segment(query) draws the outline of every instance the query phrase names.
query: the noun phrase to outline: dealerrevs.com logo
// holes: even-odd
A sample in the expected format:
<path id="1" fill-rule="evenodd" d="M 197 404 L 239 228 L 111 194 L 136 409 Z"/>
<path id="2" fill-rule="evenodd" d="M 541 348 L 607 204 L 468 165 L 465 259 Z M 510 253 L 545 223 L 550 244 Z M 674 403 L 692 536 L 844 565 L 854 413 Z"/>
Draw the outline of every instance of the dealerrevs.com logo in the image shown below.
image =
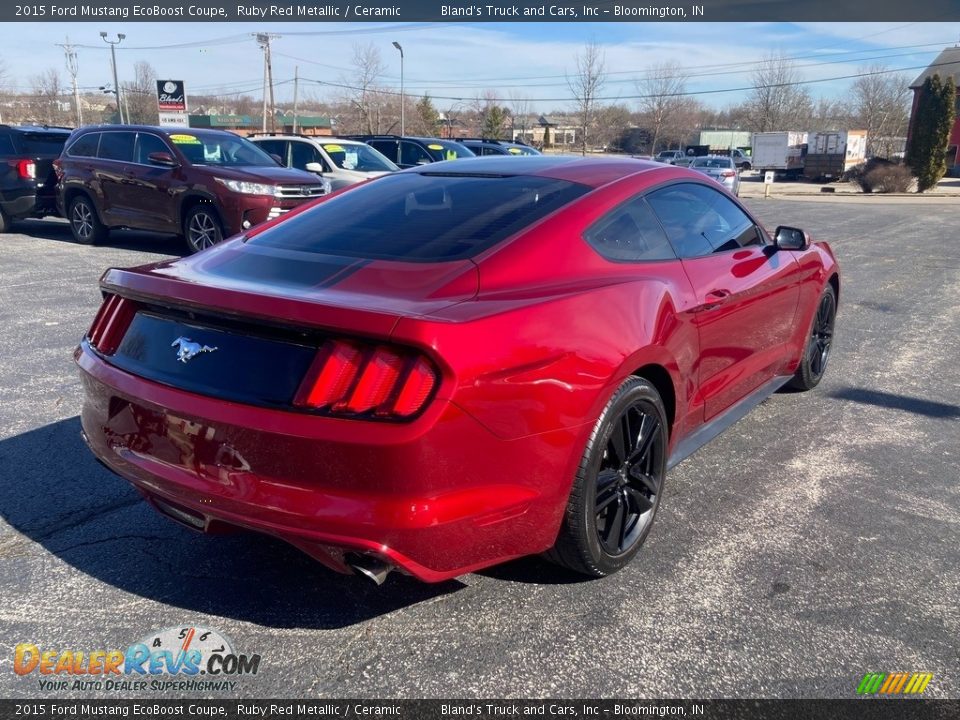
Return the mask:
<path id="1" fill-rule="evenodd" d="M 188 690 L 193 691 L 233 691 L 238 683 L 237 676 L 257 675 L 261 660 L 260 654 L 241 654 L 236 652 L 231 641 L 219 631 L 200 627 L 174 627 L 151 633 L 123 650 L 82 650 L 45 648 L 33 643 L 19 643 L 14 650 L 14 671 L 21 676 L 36 676 L 41 690 L 156 691 Z"/>

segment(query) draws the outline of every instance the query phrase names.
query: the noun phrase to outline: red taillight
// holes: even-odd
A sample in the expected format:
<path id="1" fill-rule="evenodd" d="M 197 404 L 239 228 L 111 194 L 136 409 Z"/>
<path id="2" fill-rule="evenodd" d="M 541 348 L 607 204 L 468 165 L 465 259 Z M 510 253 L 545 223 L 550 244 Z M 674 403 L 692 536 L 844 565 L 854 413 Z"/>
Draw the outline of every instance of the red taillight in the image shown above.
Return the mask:
<path id="1" fill-rule="evenodd" d="M 351 341 L 334 340 L 328 343 L 321 349 L 301 385 L 294 399 L 295 406 L 327 411 L 333 414 L 356 415 L 370 414 L 379 418 L 409 418 L 421 410 L 438 382 L 437 372 L 427 360 L 411 351 L 380 345 L 369 345 Z"/>
<path id="2" fill-rule="evenodd" d="M 36 179 L 36 165 L 34 161 L 30 159 L 21 159 L 19 160 L 13 160 L 9 161 L 9 164 L 16 167 L 17 172 L 20 179 Z"/>
<path id="3" fill-rule="evenodd" d="M 113 354 L 119 346 L 121 340 L 136 312 L 136 306 L 134 302 L 116 295 L 109 295 L 102 305 L 95 318 L 87 335 L 89 343 L 102 354 L 107 355 Z"/>
<path id="4" fill-rule="evenodd" d="M 724 177 L 732 177 L 736 175 L 735 171 L 730 170 L 726 170 L 721 172 L 721 176 Z"/>

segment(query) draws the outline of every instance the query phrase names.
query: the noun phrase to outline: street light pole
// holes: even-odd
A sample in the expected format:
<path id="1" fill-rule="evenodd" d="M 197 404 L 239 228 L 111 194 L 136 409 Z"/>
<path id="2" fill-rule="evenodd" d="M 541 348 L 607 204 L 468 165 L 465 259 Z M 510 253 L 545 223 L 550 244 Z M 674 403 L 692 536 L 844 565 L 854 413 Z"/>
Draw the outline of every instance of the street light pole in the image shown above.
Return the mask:
<path id="1" fill-rule="evenodd" d="M 125 34 L 118 33 L 117 40 L 113 41 L 109 40 L 106 32 L 101 31 L 100 36 L 106 43 L 110 45 L 111 51 L 111 61 L 117 105 L 117 110 L 120 120 L 120 124 L 125 124 L 124 115 L 122 109 L 120 86 L 118 80 L 115 51 L 115 46 L 125 39 Z"/>
<path id="2" fill-rule="evenodd" d="M 401 136 L 405 135 L 405 105 L 404 82 L 404 54 L 403 49 L 400 43 L 393 40 L 392 45 L 400 52 L 401 62 L 401 113 Z"/>

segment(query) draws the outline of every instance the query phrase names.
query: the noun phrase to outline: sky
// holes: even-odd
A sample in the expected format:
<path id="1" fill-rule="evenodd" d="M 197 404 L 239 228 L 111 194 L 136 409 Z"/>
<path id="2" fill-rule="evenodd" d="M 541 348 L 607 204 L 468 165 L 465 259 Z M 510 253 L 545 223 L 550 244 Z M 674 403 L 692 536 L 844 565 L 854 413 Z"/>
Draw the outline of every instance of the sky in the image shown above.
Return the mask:
<path id="1" fill-rule="evenodd" d="M 112 81 L 109 49 L 99 36 L 100 31 L 127 34 L 116 53 L 120 81 L 132 79 L 134 62 L 148 61 L 163 79 L 185 79 L 188 95 L 244 93 L 260 98 L 264 59 L 251 33 L 267 31 L 281 36 L 273 41 L 273 69 L 277 102 L 291 100 L 296 66 L 301 79 L 300 96 L 331 100 L 345 91 L 328 83 L 351 83 L 353 46 L 375 44 L 387 69 L 382 84 L 400 89 L 400 53 L 390 44 L 397 40 L 404 47 L 404 85 L 408 95 L 430 94 L 439 109 L 453 108 L 491 88 L 507 103 L 511 97 L 529 98 L 532 111 L 545 112 L 570 106 L 566 76 L 574 71 L 576 54 L 591 40 L 602 46 L 608 77 L 601 96 L 636 107 L 637 79 L 653 62 L 678 61 L 689 74 L 688 88 L 710 107 L 722 108 L 745 99 L 754 63 L 773 51 L 792 57 L 805 79 L 827 81 L 808 85 L 813 97 L 839 98 L 850 87 L 851 79 L 828 80 L 853 74 L 872 61 L 900 69 L 911 81 L 944 47 L 960 43 L 960 23 L 576 23 L 60 23 L 0 23 L 0 62 L 6 68 L 6 86 L 29 92 L 32 78 L 50 67 L 59 70 L 66 84 L 68 77 L 61 47 L 67 36 L 77 46 L 80 87 L 93 90 Z"/>

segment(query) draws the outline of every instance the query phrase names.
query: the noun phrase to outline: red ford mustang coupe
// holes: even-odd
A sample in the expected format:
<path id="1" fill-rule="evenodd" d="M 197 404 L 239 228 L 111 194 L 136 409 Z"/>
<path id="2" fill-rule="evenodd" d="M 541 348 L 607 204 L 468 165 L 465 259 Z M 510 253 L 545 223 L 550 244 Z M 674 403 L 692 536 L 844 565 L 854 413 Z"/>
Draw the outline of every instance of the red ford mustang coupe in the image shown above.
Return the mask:
<path id="1" fill-rule="evenodd" d="M 771 237 L 738 201 L 703 174 L 647 161 L 542 157 L 449 161 L 396 173 L 329 196 L 193 257 L 104 274 L 101 283 L 105 301 L 76 353 L 86 394 L 81 423 L 88 443 L 101 462 L 136 486 L 158 511 L 191 528 L 209 532 L 246 528 L 282 538 L 339 572 L 359 571 L 379 581 L 394 567 L 425 581 L 438 581 L 535 552 L 582 573 L 600 577 L 626 566 L 648 535 L 663 494 L 666 471 L 724 430 L 781 385 L 810 389 L 820 381 L 828 360 L 839 288 L 838 268 L 830 248 L 797 228 L 779 227 Z"/>

